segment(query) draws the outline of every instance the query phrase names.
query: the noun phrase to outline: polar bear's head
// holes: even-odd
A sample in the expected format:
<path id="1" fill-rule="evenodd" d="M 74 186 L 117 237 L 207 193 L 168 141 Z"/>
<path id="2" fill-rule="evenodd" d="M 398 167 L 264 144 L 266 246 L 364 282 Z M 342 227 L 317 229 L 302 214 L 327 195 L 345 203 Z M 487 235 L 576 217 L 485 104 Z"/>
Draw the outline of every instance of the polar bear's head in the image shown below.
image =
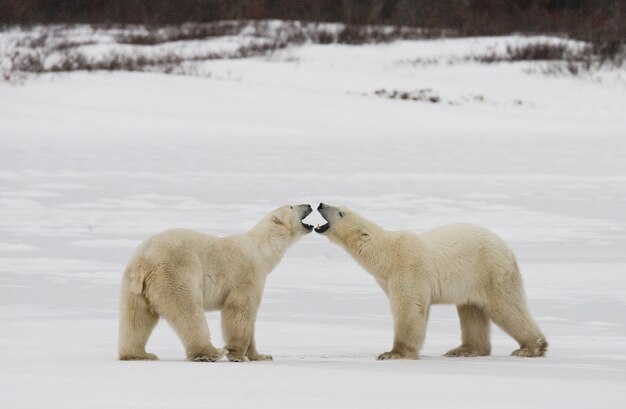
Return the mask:
<path id="1" fill-rule="evenodd" d="M 298 205 L 285 205 L 274 210 L 264 219 L 271 227 L 271 229 L 276 235 L 288 238 L 292 240 L 296 240 L 301 237 L 309 233 L 313 230 L 313 226 L 305 223 L 303 221 L 312 211 L 310 204 L 302 204 Z"/>
<path id="2" fill-rule="evenodd" d="M 356 247 L 368 241 L 373 230 L 377 226 L 357 213 L 345 207 L 334 207 L 324 203 L 320 203 L 317 209 L 322 216 L 328 223 L 316 227 L 315 231 L 326 236 L 332 241 L 347 247 Z"/>

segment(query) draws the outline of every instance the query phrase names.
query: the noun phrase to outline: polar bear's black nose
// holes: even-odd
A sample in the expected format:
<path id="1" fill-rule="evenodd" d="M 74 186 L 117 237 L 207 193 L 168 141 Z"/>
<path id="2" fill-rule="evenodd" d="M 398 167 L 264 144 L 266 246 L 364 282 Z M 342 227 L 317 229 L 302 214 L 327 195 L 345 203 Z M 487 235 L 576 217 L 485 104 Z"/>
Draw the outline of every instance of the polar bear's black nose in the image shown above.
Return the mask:
<path id="1" fill-rule="evenodd" d="M 324 206 L 324 204 L 322 203 L 320 203 L 317 209 L 318 210 L 322 209 Z"/>

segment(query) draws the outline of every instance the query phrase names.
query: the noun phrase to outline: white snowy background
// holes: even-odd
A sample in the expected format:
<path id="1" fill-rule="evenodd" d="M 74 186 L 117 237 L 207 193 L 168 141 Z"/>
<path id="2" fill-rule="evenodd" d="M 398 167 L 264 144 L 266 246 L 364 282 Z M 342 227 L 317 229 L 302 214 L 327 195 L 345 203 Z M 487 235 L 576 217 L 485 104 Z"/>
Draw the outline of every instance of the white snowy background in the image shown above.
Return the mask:
<path id="1" fill-rule="evenodd" d="M 374 45 L 305 45 L 283 49 L 264 57 L 196 62 L 194 76 L 116 72 L 46 74 L 0 84 L 0 408 L 190 408 L 203 407 L 308 408 L 332 407 L 455 408 L 623 408 L 626 400 L 626 80 L 623 70 L 603 70 L 591 76 L 542 75 L 532 63 L 482 64 L 462 59 L 465 54 L 494 51 L 530 38 L 504 37 L 401 41 Z M 385 227 L 421 231 L 450 222 L 472 222 L 486 226 L 506 239 L 518 255 L 531 310 L 551 344 L 547 357 L 538 360 L 509 357 L 517 344 L 494 326 L 492 357 L 447 359 L 441 354 L 460 343 L 460 330 L 454 306 L 433 306 L 426 341 L 419 361 L 378 362 L 374 357 L 391 348 L 392 324 L 386 298 L 371 277 L 337 247 L 313 233 L 297 244 L 268 278 L 256 332 L 260 352 L 274 355 L 274 362 L 190 364 L 175 333 L 161 321 L 147 347 L 161 359 L 155 362 L 121 362 L 116 360 L 118 293 L 122 270 L 137 244 L 167 227 L 186 227 L 221 236 L 243 231 L 277 205 L 321 202 L 350 206 Z M 237 39 L 227 38 L 160 46 L 183 50 L 225 48 Z M 438 96 L 439 103 L 385 98 L 394 91 Z M 215 344 L 222 345 L 218 313 L 206 313 Z M 107 42 L 87 46 L 97 56 Z M 307 219 L 315 224 L 323 219 L 314 213 Z"/>

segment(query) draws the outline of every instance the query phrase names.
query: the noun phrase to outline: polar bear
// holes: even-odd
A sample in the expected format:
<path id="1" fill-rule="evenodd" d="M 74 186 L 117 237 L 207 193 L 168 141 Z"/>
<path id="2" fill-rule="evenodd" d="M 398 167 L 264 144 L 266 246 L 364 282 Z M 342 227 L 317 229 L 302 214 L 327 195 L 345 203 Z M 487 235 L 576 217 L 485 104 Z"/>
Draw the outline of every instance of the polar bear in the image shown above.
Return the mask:
<path id="1" fill-rule="evenodd" d="M 316 231 L 341 246 L 366 270 L 371 273 L 388 296 L 394 321 L 394 338 L 392 350 L 379 355 L 378 360 L 399 359 L 417 359 L 424 340 L 430 304 L 456 304 L 459 315 L 462 335 L 462 345 L 445 353 L 449 357 L 487 356 L 491 353 L 490 334 L 490 319 L 517 341 L 521 347 L 511 354 L 522 357 L 539 357 L 545 354 L 548 344 L 528 310 L 522 280 L 514 254 L 502 239 L 485 228 L 469 224 L 455 224 L 439 227 L 418 235 L 407 231 L 388 231 L 345 207 L 334 207 L 321 203 L 317 209 L 328 223 L 315 227 Z"/>
<path id="2" fill-rule="evenodd" d="M 193 361 L 216 361 L 226 354 L 230 361 L 271 360 L 272 356 L 259 354 L 256 349 L 254 334 L 256 314 L 260 304 L 267 274 L 277 265 L 290 245 L 312 231 L 313 227 L 301 221 L 312 212 L 310 204 L 279 207 L 270 213 L 247 233 L 225 237 L 215 237 L 191 230 L 177 229 L 165 231 L 154 236 L 141 244 L 127 266 L 122 281 L 119 332 L 119 360 L 155 360 L 156 356 L 145 351 L 147 341 L 159 318 L 164 317 L 177 333 L 186 350 L 187 359 Z M 226 343 L 225 350 L 216 348 L 210 343 L 208 326 L 204 314 L 207 310 L 220 310 L 223 333 Z"/>

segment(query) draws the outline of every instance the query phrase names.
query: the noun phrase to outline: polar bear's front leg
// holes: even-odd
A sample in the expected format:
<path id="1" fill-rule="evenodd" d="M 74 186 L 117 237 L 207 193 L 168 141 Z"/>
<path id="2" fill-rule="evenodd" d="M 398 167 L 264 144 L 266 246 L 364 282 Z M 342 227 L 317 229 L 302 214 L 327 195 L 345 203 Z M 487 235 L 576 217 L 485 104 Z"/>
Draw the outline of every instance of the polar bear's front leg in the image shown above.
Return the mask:
<path id="1" fill-rule="evenodd" d="M 489 355 L 491 351 L 490 336 L 490 320 L 483 308 L 479 306 L 470 304 L 457 305 L 462 335 L 462 344 L 458 347 L 450 350 L 443 356 L 452 357 L 472 357 L 485 356 Z"/>
<path id="2" fill-rule="evenodd" d="M 410 294 L 403 285 L 396 288 L 390 287 L 389 295 L 392 313 L 394 318 L 394 340 L 392 350 L 379 355 L 378 360 L 405 359 L 418 359 L 418 354 L 424 340 L 429 307 L 429 302 L 426 296 Z"/>
<path id="3" fill-rule="evenodd" d="M 228 352 L 227 355 L 228 359 L 234 362 L 239 362 L 250 361 L 247 352 L 251 343 L 253 335 L 254 327 L 258 305 L 250 305 L 250 297 L 242 297 L 231 293 L 222 307 L 221 316 L 223 334 L 226 342 L 225 348 Z"/>

